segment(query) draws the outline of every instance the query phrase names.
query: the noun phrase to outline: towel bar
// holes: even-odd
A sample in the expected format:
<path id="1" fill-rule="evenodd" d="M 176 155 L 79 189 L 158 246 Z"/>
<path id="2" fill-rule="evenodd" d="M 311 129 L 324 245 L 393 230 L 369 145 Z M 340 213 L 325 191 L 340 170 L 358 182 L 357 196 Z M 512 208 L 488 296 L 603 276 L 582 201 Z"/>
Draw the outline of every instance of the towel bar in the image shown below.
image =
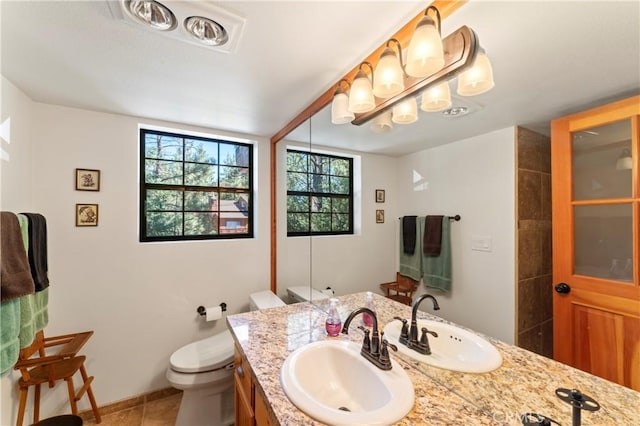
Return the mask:
<path id="1" fill-rule="evenodd" d="M 452 221 L 459 221 L 461 220 L 461 216 L 460 215 L 457 215 L 453 216 L 448 216 L 449 220 Z M 400 217 L 397 219 L 402 220 L 403 217 Z"/>

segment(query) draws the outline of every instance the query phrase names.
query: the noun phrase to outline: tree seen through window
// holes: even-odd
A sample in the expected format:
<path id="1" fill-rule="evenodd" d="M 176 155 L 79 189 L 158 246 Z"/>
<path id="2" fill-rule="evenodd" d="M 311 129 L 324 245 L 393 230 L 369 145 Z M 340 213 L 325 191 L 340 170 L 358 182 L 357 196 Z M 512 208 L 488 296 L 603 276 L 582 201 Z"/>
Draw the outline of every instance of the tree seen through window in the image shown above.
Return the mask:
<path id="1" fill-rule="evenodd" d="M 141 241 L 156 241 L 186 239 L 204 239 L 246 237 L 252 236 L 252 154 L 251 145 L 228 141 L 187 136 L 147 130 L 141 130 Z"/>

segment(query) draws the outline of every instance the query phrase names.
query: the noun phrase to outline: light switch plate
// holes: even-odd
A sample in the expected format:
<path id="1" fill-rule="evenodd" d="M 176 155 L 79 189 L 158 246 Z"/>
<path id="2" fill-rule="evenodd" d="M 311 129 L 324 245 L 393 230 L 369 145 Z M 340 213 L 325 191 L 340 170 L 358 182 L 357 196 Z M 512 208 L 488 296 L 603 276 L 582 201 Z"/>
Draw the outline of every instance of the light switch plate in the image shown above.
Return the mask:
<path id="1" fill-rule="evenodd" d="M 492 238 L 488 236 L 472 236 L 472 250 L 477 251 L 492 252 Z"/>

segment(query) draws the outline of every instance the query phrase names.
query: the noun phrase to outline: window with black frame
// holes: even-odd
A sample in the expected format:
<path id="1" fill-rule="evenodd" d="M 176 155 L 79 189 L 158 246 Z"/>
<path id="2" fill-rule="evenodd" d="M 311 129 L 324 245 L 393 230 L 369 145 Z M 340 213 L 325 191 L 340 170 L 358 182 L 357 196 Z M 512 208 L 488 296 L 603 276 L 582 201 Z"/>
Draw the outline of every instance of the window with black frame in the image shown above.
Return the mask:
<path id="1" fill-rule="evenodd" d="M 140 132 L 141 161 L 140 172 L 140 242 L 159 241 L 247 238 L 253 237 L 253 145 L 245 143 L 143 129 Z"/>
<path id="2" fill-rule="evenodd" d="M 353 158 L 287 149 L 287 236 L 353 234 Z"/>

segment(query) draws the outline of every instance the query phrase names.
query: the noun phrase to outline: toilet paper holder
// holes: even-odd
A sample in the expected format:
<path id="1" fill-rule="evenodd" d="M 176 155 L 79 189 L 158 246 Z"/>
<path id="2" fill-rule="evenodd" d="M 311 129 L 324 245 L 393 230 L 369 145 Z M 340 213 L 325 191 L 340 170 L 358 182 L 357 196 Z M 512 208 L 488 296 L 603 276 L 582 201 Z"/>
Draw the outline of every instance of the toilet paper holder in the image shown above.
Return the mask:
<path id="1" fill-rule="evenodd" d="M 203 305 L 197 307 L 197 313 L 201 316 L 206 316 L 206 309 Z M 227 304 L 223 302 L 219 304 L 219 305 L 222 311 L 225 312 L 227 308 Z"/>

